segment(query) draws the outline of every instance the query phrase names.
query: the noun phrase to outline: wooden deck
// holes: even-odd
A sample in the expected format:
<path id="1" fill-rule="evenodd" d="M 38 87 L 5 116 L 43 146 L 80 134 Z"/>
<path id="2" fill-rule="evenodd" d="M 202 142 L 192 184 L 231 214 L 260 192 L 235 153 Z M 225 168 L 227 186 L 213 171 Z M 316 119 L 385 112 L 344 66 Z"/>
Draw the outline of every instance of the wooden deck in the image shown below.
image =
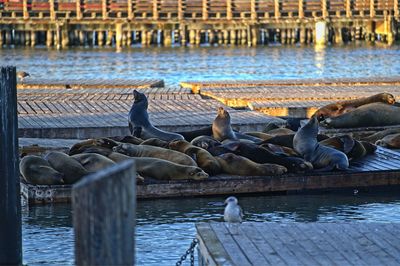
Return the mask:
<path id="1" fill-rule="evenodd" d="M 129 134 L 128 127 L 128 113 L 133 102 L 133 89 L 118 88 L 108 89 L 67 89 L 23 89 L 18 91 L 19 137 L 34 138 L 85 138 L 124 135 Z M 165 130 L 174 131 L 180 131 L 191 130 L 210 125 L 216 116 L 216 109 L 224 104 L 212 99 L 203 99 L 200 95 L 190 93 L 187 89 L 177 88 L 145 88 L 140 90 L 146 94 L 149 100 L 149 115 L 153 124 Z M 261 130 L 262 126 L 276 118 L 268 117 L 260 113 L 246 110 L 235 110 L 225 106 L 231 114 L 233 126 L 237 129 L 245 131 L 252 130 Z"/>
<path id="2" fill-rule="evenodd" d="M 400 265 L 400 240 L 397 236 L 400 232 L 400 223 L 367 223 L 363 222 L 355 223 L 267 223 L 245 222 L 239 225 L 229 225 L 225 223 L 196 223 L 200 266 L 211 265 L 239 265 L 243 266 L 250 265 Z"/>
<path id="3" fill-rule="evenodd" d="M 371 187 L 375 187 L 400 186 L 400 153 L 383 148 L 378 148 L 376 154 L 368 156 L 359 161 L 351 162 L 349 170 L 324 173 L 319 173 L 313 172 L 301 174 L 290 174 L 279 176 L 233 176 L 223 175 L 213 176 L 206 180 L 200 181 L 187 180 L 179 181 L 160 181 L 151 179 L 147 179 L 144 184 L 137 184 L 137 198 L 141 199 L 200 196 L 241 194 L 256 193 L 262 193 L 299 191 L 308 192 L 306 191 L 344 189 L 348 188 L 355 189 L 359 189 Z M 64 185 L 50 186 L 38 186 L 21 183 L 21 190 L 23 195 L 29 203 L 70 202 L 71 186 Z"/>
<path id="4" fill-rule="evenodd" d="M 18 89 L 37 89 L 60 88 L 74 89 L 89 88 L 143 88 L 160 87 L 164 87 L 164 81 L 160 79 L 99 79 L 69 79 L 65 80 L 59 79 L 35 79 L 27 78 L 23 81 L 18 83 L 17 86 Z"/>

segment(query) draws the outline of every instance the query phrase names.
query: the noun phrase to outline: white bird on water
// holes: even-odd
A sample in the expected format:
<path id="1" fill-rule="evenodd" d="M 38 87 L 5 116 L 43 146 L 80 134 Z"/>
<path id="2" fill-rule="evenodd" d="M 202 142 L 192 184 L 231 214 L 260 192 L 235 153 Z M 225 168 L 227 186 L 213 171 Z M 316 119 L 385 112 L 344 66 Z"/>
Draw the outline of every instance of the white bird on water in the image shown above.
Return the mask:
<path id="1" fill-rule="evenodd" d="M 240 223 L 242 222 L 243 214 L 241 207 L 238 205 L 238 201 L 236 197 L 232 196 L 229 196 L 225 201 L 226 206 L 224 212 L 224 221 L 230 223 Z"/>

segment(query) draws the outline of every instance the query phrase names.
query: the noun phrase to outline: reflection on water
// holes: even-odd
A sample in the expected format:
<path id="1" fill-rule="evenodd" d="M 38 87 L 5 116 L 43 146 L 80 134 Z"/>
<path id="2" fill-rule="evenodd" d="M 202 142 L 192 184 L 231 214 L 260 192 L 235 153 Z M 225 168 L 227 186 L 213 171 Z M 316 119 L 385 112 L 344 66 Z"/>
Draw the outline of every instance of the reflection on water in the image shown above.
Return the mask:
<path id="1" fill-rule="evenodd" d="M 244 210 L 246 221 L 270 222 L 323 222 L 354 221 L 371 222 L 375 221 L 384 222 L 400 222 L 400 198 L 397 190 L 391 193 L 375 194 L 363 192 L 356 195 L 351 193 L 345 194 L 270 196 L 238 196 L 240 203 Z M 137 211 L 136 246 L 136 255 L 137 265 L 171 265 L 176 262 L 189 246 L 195 235 L 194 223 L 206 221 L 223 221 L 223 197 L 214 197 L 212 198 L 178 199 L 168 199 L 139 201 Z M 26 207 L 23 210 L 23 226 L 24 262 L 33 265 L 73 264 L 73 240 L 72 217 L 70 205 L 61 205 Z"/>
<path id="2" fill-rule="evenodd" d="M 369 77 L 396 76 L 400 75 L 400 51 L 399 46 L 384 47 L 368 46 L 357 46 L 353 44 L 339 47 L 289 46 L 273 46 L 253 48 L 245 47 L 182 47 L 164 48 L 160 47 L 140 48 L 128 48 L 117 54 L 114 49 L 80 48 L 59 51 L 42 48 L 26 48 L 0 49 L 0 65 L 16 65 L 19 70 L 23 70 L 32 74 L 33 78 L 131 78 L 151 78 L 164 79 L 168 85 L 178 85 L 179 81 L 188 80 L 245 79 L 335 78 L 342 77 Z"/>

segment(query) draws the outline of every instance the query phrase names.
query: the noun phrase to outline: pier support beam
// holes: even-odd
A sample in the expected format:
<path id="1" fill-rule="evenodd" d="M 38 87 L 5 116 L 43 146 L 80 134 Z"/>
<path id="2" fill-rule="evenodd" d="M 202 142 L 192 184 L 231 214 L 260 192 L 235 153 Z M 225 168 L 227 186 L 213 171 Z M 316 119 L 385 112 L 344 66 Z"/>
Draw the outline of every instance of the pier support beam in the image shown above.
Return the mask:
<path id="1" fill-rule="evenodd" d="M 318 45 L 326 45 L 327 41 L 327 22 L 325 21 L 317 21 L 315 25 L 315 44 Z"/>
<path id="2" fill-rule="evenodd" d="M 171 30 L 164 30 L 164 43 L 163 41 L 164 46 L 171 46 L 172 44 Z"/>
<path id="3" fill-rule="evenodd" d="M 305 44 L 306 42 L 306 30 L 303 26 L 300 30 L 300 44 Z"/>
<path id="4" fill-rule="evenodd" d="M 53 43 L 53 32 L 51 30 L 47 30 L 46 35 L 46 45 L 47 47 L 51 47 Z"/>
<path id="5" fill-rule="evenodd" d="M 116 34 L 116 48 L 117 50 L 122 48 L 122 25 L 121 23 L 117 23 L 115 27 L 117 28 L 115 28 Z"/>
<path id="6" fill-rule="evenodd" d="M 101 47 L 104 45 L 104 32 L 102 31 L 98 31 L 97 37 L 98 39 L 98 46 Z"/>
<path id="7" fill-rule="evenodd" d="M 246 45 L 247 41 L 247 30 L 242 30 L 241 33 L 241 43 L 242 45 Z"/>
<path id="8" fill-rule="evenodd" d="M 336 28 L 334 29 L 335 43 L 337 44 L 341 44 L 343 43 L 342 32 L 341 28 Z"/>
<path id="9" fill-rule="evenodd" d="M 12 40 L 11 36 L 11 32 L 10 30 L 6 30 L 5 33 L 5 39 L 6 45 L 11 45 L 11 38 Z M 29 33 L 30 35 L 30 32 Z"/>
<path id="10" fill-rule="evenodd" d="M 194 45 L 195 44 L 196 34 L 195 30 L 190 30 L 189 33 L 189 41 L 190 45 Z"/>
<path id="11" fill-rule="evenodd" d="M 0 30 L 0 48 L 2 48 L 3 44 L 3 32 L 4 31 Z"/>
<path id="12" fill-rule="evenodd" d="M 69 45 L 69 41 L 68 28 L 65 26 L 64 26 L 61 33 L 62 37 L 61 44 L 62 48 L 67 48 Z"/>
<path id="13" fill-rule="evenodd" d="M 218 45 L 222 45 L 223 43 L 223 36 L 222 31 L 218 31 L 217 36 L 218 41 Z"/>
<path id="14" fill-rule="evenodd" d="M 251 42 L 252 46 L 257 46 L 257 45 L 259 42 L 259 29 L 256 27 L 251 27 L 251 40 L 252 40 Z"/>
<path id="15" fill-rule="evenodd" d="M 214 30 L 210 30 L 209 33 L 209 41 L 210 45 L 213 45 L 215 42 L 215 32 Z"/>
<path id="16" fill-rule="evenodd" d="M 17 112 L 16 67 L 2 67 L 0 70 L 0 128 L 1 132 L 0 137 L 0 227 L 0 265 L 22 265 L 22 247 L 21 212 L 21 206 L 20 191 L 18 138 L 17 134 L 18 130 Z"/>
<path id="17" fill-rule="evenodd" d="M 37 35 L 35 31 L 31 31 L 31 45 L 33 48 L 36 44 L 36 39 Z"/>
<path id="18" fill-rule="evenodd" d="M 236 41 L 237 37 L 236 30 L 231 30 L 230 33 L 230 43 L 231 45 L 235 45 L 237 44 Z"/>

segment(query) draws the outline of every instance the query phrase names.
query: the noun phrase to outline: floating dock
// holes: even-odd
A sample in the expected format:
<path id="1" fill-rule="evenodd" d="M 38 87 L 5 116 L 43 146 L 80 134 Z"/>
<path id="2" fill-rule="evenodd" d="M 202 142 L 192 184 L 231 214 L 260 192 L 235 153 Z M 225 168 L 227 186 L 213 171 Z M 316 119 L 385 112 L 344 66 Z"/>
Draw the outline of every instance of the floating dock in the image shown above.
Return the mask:
<path id="1" fill-rule="evenodd" d="M 397 236 L 400 232 L 400 223 L 367 223 L 363 222 L 355 223 L 268 223 L 245 222 L 237 225 L 222 223 L 196 223 L 197 237 L 199 244 L 198 249 L 200 266 L 211 265 L 239 265 L 243 266 L 250 265 L 398 265 L 400 261 L 400 240 Z"/>
<path id="2" fill-rule="evenodd" d="M 147 199 L 177 197 L 182 197 L 260 193 L 293 192 L 322 191 L 338 189 L 361 189 L 371 187 L 400 186 L 400 153 L 398 152 L 379 147 L 375 154 L 367 156 L 359 161 L 351 162 L 350 167 L 347 171 L 322 172 L 314 172 L 299 174 L 289 174 L 278 176 L 235 176 L 223 175 L 213 176 L 206 180 L 199 181 L 189 180 L 180 180 L 162 181 L 151 179 L 147 179 L 144 184 L 137 184 L 137 199 Z M 52 186 L 32 185 L 21 182 L 21 191 L 24 198 L 31 204 L 45 203 L 70 202 L 71 185 L 56 185 Z"/>

